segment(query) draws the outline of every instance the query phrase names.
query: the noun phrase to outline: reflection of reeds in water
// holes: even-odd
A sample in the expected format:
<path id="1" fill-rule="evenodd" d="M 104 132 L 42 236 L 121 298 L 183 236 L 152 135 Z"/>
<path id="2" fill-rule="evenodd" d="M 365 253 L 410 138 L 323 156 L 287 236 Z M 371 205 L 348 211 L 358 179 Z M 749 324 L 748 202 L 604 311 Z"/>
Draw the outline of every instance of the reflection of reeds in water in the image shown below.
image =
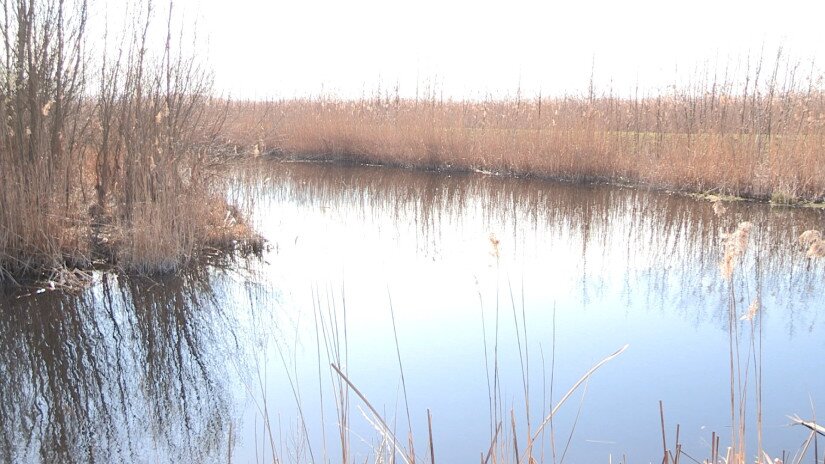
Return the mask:
<path id="1" fill-rule="evenodd" d="M 803 272 L 814 264 L 801 253 L 791 252 L 801 230 L 808 229 L 821 222 L 821 212 L 798 209 L 774 209 L 754 203 L 715 200 L 711 204 L 691 198 L 610 187 L 586 187 L 473 175 L 440 176 L 431 174 L 358 167 L 331 167 L 296 164 L 261 164 L 246 181 L 262 182 L 260 192 L 251 194 L 259 202 L 295 201 L 308 210 L 352 211 L 368 221 L 383 214 L 400 224 L 412 224 L 425 246 L 438 246 L 445 224 L 460 226 L 464 216 L 481 215 L 496 233 L 485 237 L 494 260 L 506 259 L 519 235 L 539 230 L 548 242 L 572 235 L 580 245 L 583 260 L 592 252 L 623 253 L 629 274 L 639 264 L 649 273 L 661 267 L 662 285 L 672 285 L 666 278 L 675 279 L 685 298 L 698 299 L 714 309 L 707 314 L 686 315 L 690 318 L 712 317 L 729 331 L 730 341 L 731 426 L 730 451 L 721 450 L 722 440 L 714 433 L 709 452 L 711 462 L 744 462 L 756 436 L 756 446 L 763 461 L 761 420 L 762 370 L 762 294 L 779 292 L 817 280 L 818 272 Z M 516 414 L 516 409 L 502 400 L 497 356 L 499 316 L 494 325 L 483 319 L 490 413 L 490 448 L 482 451 L 482 462 L 545 462 L 544 455 L 532 452 L 538 437 L 523 430 L 539 430 L 530 414 L 529 368 L 522 367 L 525 413 Z M 528 366 L 526 321 L 510 289 L 521 366 Z M 403 440 L 382 432 L 377 462 L 392 462 L 385 450 L 395 450 L 411 461 L 412 446 L 399 446 Z M 638 249 L 616 250 L 617 236 L 629 243 L 644 243 L 649 254 L 639 255 Z M 675 454 L 665 446 L 670 463 L 687 457 L 677 436 Z M 338 376 L 351 388 L 357 388 L 359 380 L 342 369 Z M 812 232 L 802 235 L 806 247 L 820 236 Z M 385 430 L 390 419 L 373 420 L 380 432 Z M 651 295 L 662 291 L 654 274 Z M 549 441 L 565 443 L 551 431 Z M 708 284 L 695 285 L 706 276 L 713 278 Z M 719 239 L 718 229 L 733 230 Z M 364 393 L 357 395 L 363 403 L 370 402 Z M 546 427 L 554 427 L 551 415 Z M 751 219 L 758 227 L 741 219 Z M 749 407 L 756 402 L 755 414 Z M 727 297 L 727 304 L 717 305 Z"/>
<path id="2" fill-rule="evenodd" d="M 775 464 L 785 462 L 786 451 L 773 450 L 774 458 L 763 447 L 763 387 L 762 364 L 763 360 L 762 285 L 762 274 L 764 270 L 758 254 L 749 268 L 746 258 L 752 233 L 755 229 L 752 223 L 746 221 L 739 223 L 733 231 L 721 234 L 722 256 L 720 263 L 720 273 L 727 286 L 727 298 L 726 309 L 729 346 L 730 406 L 730 442 L 725 453 L 721 449 L 721 438 L 714 432 L 711 437 L 708 463 L 743 464 L 754 459 L 757 464 Z M 808 230 L 800 234 L 799 241 L 807 251 L 807 258 L 819 258 L 818 249 L 823 243 L 820 231 Z M 818 430 L 815 422 L 803 421 L 796 416 L 790 417 L 794 423 L 806 424 L 812 430 L 808 438 L 794 456 L 794 463 L 802 462 Z M 663 463 L 679 463 L 681 456 L 692 459 L 682 448 L 679 438 L 679 429 L 677 425 L 676 434 L 675 454 L 665 445 Z M 745 273 L 751 271 L 755 276 L 755 296 L 748 285 L 736 285 L 736 280 L 747 280 Z M 726 210 L 714 200 L 714 212 L 718 215 L 724 215 Z M 744 299 L 752 301 L 748 307 L 743 309 L 740 302 Z M 756 448 L 750 445 L 754 432 L 756 436 Z M 663 439 L 665 432 L 664 417 L 662 423 Z M 755 450 L 755 458 L 748 454 Z M 751 403 L 754 410 L 748 409 Z"/>
<path id="3" fill-rule="evenodd" d="M 222 352 L 233 349 L 231 325 L 217 303 L 207 275 L 195 273 L 153 281 L 111 277 L 80 295 L 47 293 L 33 297 L 4 299 L 0 305 L 0 418 L 0 455 L 10 462 L 57 462 L 214 461 L 225 455 L 231 413 L 222 381 Z"/>
<path id="4" fill-rule="evenodd" d="M 518 246 L 528 237 L 539 233 L 547 244 L 569 242 L 580 248 L 582 264 L 594 255 L 613 256 L 626 267 L 627 285 L 637 276 L 647 285 L 642 293 L 634 282 L 634 294 L 645 295 L 649 301 L 670 295 L 671 301 L 660 301 L 662 307 L 683 308 L 696 305 L 688 302 L 702 302 L 703 314 L 685 314 L 686 318 L 698 321 L 713 317 L 722 325 L 725 319 L 712 295 L 721 295 L 723 282 L 718 279 L 718 257 L 723 251 L 716 232 L 720 227 L 731 227 L 745 218 L 761 226 L 749 237 L 758 255 L 766 286 L 775 294 L 804 289 L 817 280 L 821 270 L 804 272 L 812 264 L 801 254 L 788 252 L 804 230 L 822 227 L 823 211 L 809 209 L 779 208 L 743 201 L 716 201 L 711 208 L 707 202 L 688 197 L 604 186 L 580 186 L 529 179 L 512 179 L 490 176 L 463 174 L 445 175 L 379 168 L 329 166 L 316 164 L 262 162 L 240 174 L 248 188 L 247 197 L 255 199 L 261 211 L 266 211 L 270 202 L 291 202 L 309 210 L 346 212 L 369 221 L 379 217 L 389 219 L 400 228 L 415 227 L 416 245 L 422 253 L 438 256 L 445 236 L 470 224 L 467 219 L 480 218 L 485 230 L 492 230 L 511 247 Z M 805 315 L 793 307 L 790 313 L 793 319 Z M 588 294 L 587 282 L 582 278 L 583 298 Z M 586 266 L 581 273 L 591 272 Z"/>

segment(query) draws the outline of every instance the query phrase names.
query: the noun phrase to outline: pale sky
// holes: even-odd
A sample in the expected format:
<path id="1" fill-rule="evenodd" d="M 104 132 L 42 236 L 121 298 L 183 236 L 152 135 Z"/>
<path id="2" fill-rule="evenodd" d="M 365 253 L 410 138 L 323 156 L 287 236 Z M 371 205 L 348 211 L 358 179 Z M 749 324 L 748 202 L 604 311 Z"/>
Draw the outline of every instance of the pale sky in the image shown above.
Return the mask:
<path id="1" fill-rule="evenodd" d="M 743 62 L 748 52 L 758 55 L 764 44 L 767 55 L 774 55 L 779 43 L 791 54 L 810 64 L 811 57 L 825 64 L 825 1 L 702 0 L 688 1 L 642 0 L 607 2 L 593 1 L 509 1 L 505 2 L 428 0 L 404 1 L 356 0 L 337 1 L 315 0 L 188 0 L 184 7 L 196 7 L 201 34 L 209 38 L 208 59 L 215 72 L 217 89 L 238 98 L 315 96 L 321 91 L 355 97 L 399 84 L 402 95 L 414 95 L 417 81 L 421 94 L 429 84 L 444 90 L 445 97 L 514 95 L 520 84 L 525 95 L 586 91 L 593 62 L 598 83 L 604 86 L 612 79 L 615 89 L 631 89 L 638 78 L 643 87 L 660 88 L 688 74 L 704 63 L 719 62 L 721 73 L 727 60 Z"/>

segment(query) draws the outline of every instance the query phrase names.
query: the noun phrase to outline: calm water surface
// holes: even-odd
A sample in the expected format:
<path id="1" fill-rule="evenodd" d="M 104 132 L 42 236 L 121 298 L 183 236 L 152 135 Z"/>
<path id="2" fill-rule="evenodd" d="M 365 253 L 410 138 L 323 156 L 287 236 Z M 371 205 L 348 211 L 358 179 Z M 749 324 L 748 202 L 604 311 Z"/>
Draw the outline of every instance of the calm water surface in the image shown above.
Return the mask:
<path id="1" fill-rule="evenodd" d="M 748 250 L 731 284 L 739 313 L 759 296 L 762 306 L 754 328 L 760 343 L 750 352 L 751 322 L 738 321 L 740 365 L 752 448 L 755 454 L 754 351 L 761 364 L 764 446 L 772 455 L 797 450 L 807 435 L 804 429 L 787 426 L 789 413 L 807 416 L 825 400 L 824 264 L 807 259 L 795 240 L 804 229 L 824 229 L 822 212 L 737 202 L 718 218 L 707 201 L 609 186 L 581 186 L 476 175 L 446 175 L 364 167 L 263 163 L 243 172 L 232 195 L 253 208 L 255 224 L 273 246 L 263 257 L 156 279 L 103 275 L 84 293 L 10 293 L 0 296 L 0 455 L 5 462 L 135 461 L 258 462 L 341 462 L 341 423 L 352 462 L 363 462 L 382 444 L 367 408 L 328 366 L 337 363 L 407 447 L 409 422 L 418 459 L 428 454 L 427 410 L 432 414 L 434 449 L 439 462 L 474 462 L 489 448 L 499 422 L 498 453 L 512 459 L 512 422 L 522 452 L 526 441 L 528 420 L 533 430 L 572 384 L 594 364 L 626 343 L 630 348 L 602 368 L 562 408 L 533 450 L 537 458 L 575 463 L 619 461 L 661 462 L 660 399 L 672 448 L 677 423 L 684 450 L 698 458 L 708 457 L 711 432 L 719 433 L 725 446 L 730 442 L 730 341 L 728 325 L 729 285 L 720 277 L 721 233 L 746 220 L 754 224 Z"/>

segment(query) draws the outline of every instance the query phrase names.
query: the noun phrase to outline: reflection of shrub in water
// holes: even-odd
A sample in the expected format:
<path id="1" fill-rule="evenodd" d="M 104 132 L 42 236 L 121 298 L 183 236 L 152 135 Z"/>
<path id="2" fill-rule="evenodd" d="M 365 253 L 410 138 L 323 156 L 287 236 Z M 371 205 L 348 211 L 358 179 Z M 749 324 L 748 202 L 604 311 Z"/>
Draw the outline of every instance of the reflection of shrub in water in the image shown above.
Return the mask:
<path id="1" fill-rule="evenodd" d="M 102 283 L 78 296 L 50 292 L 32 297 L 0 302 L 0 422 L 4 423 L 0 453 L 13 461 L 33 459 L 48 462 L 159 460 L 179 461 L 183 459 L 201 462 L 224 452 L 230 419 L 228 401 L 223 384 L 218 344 L 234 340 L 226 315 L 221 312 L 206 275 L 196 273 L 155 281 L 107 278 Z"/>

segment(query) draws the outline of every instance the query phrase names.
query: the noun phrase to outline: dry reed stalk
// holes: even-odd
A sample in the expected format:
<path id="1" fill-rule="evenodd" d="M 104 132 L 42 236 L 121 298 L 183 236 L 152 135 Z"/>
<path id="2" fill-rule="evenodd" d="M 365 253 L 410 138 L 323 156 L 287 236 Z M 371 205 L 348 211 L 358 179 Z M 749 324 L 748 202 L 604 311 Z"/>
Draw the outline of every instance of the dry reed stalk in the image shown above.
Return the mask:
<path id="1" fill-rule="evenodd" d="M 494 456 L 493 451 L 494 453 L 495 448 L 502 425 L 500 421 L 496 427 L 494 433 L 492 437 L 490 447 L 485 455 L 482 451 L 481 460 L 482 464 L 486 464 L 490 459 L 491 456 Z"/>
<path id="2" fill-rule="evenodd" d="M 630 345 L 625 345 L 615 352 L 598 362 L 585 373 L 563 396 L 532 434 L 531 441 L 535 441 L 543 430 L 560 408 L 582 383 L 586 382 L 598 369 L 624 352 Z"/>
<path id="3" fill-rule="evenodd" d="M 511 427 L 513 444 L 513 448 L 516 462 L 520 462 L 519 454 L 519 450 L 517 436 L 517 428 L 516 424 L 515 411 L 511 408 L 510 414 L 511 418 Z"/>
<path id="4" fill-rule="evenodd" d="M 508 278 L 508 286 L 511 305 L 513 312 L 513 317 L 515 329 L 522 380 L 522 384 L 524 395 L 524 402 L 527 431 L 527 439 L 525 451 L 529 458 L 532 458 L 532 442 L 530 439 L 530 431 L 531 427 L 530 412 L 529 369 L 529 354 L 527 348 L 527 330 L 526 313 L 524 297 L 524 283 L 522 279 L 521 298 L 521 315 L 522 319 L 520 332 L 518 315 L 515 298 L 510 280 Z M 511 408 L 511 413 L 513 432 L 513 439 L 516 452 L 516 461 L 519 461 L 518 456 L 518 449 L 515 424 L 515 415 Z M 499 241 L 491 236 L 491 242 L 495 240 L 494 245 L 497 256 L 499 253 Z M 524 339 L 524 348 L 522 348 L 522 336 Z"/>
<path id="5" fill-rule="evenodd" d="M 395 453 L 399 454 L 404 462 L 408 464 L 413 462 L 411 457 L 405 453 L 394 433 L 383 418 L 363 394 L 341 370 L 340 368 L 331 362 L 330 366 L 361 400 L 367 407 L 377 422 L 373 424 L 382 434 L 390 439 Z"/>
<path id="6" fill-rule="evenodd" d="M 430 410 L 428 407 L 427 411 L 428 425 L 428 446 L 430 454 L 430 463 L 435 464 L 435 457 L 433 436 L 432 429 L 432 415 Z"/>
<path id="7" fill-rule="evenodd" d="M 401 377 L 402 389 L 403 396 L 408 428 L 408 437 L 409 455 L 412 463 L 415 464 L 415 453 L 412 435 L 412 428 L 406 384 L 398 339 L 393 305 L 391 295 L 388 286 L 387 293 L 392 325 L 398 364 Z"/>
<path id="8" fill-rule="evenodd" d="M 316 330 L 320 327 L 327 360 L 331 360 L 333 365 L 342 366 L 348 364 L 348 346 L 346 308 L 346 300 L 342 290 L 342 310 L 340 315 L 333 299 L 328 298 L 325 313 L 321 308 L 321 299 L 318 293 L 318 288 L 313 288 L 313 309 L 316 315 Z M 341 455 L 340 462 L 345 463 L 350 462 L 350 448 L 349 417 L 350 413 L 349 390 L 347 382 L 329 366 L 330 380 L 333 386 L 333 393 L 335 404 Z M 320 374 L 319 366 L 319 390 L 322 390 Z M 324 453 L 326 456 L 326 443 L 324 443 Z M 321 362 L 319 353 L 318 362 Z M 320 347 L 320 342 L 316 342 Z"/>
<path id="9" fill-rule="evenodd" d="M 818 424 L 814 421 L 808 421 L 801 419 L 798 415 L 788 416 L 788 417 L 794 425 L 802 425 L 813 431 L 820 435 L 825 436 L 825 427 Z"/>
<path id="10" fill-rule="evenodd" d="M 663 464 L 668 464 L 669 460 L 668 456 L 669 452 L 666 441 L 666 435 L 665 426 L 663 405 L 663 401 L 661 399 L 659 402 L 660 416 L 663 450 Z"/>
<path id="11" fill-rule="evenodd" d="M 747 397 L 750 392 L 750 383 L 754 382 L 757 446 L 757 463 L 766 458 L 771 462 L 767 454 L 763 449 L 762 422 L 762 340 L 761 307 L 761 286 L 757 285 L 756 294 L 748 308 L 739 316 L 734 280 L 734 274 L 737 263 L 742 260 L 747 248 L 752 226 L 750 222 L 741 222 L 734 232 L 722 234 L 723 255 L 720 264 L 721 275 L 728 285 L 728 314 L 730 386 L 731 442 L 727 452 L 726 462 L 735 463 L 744 463 L 747 459 L 745 455 L 747 438 Z M 744 372 L 741 364 L 743 357 L 740 347 L 740 325 L 742 321 L 749 325 L 748 350 L 744 357 Z M 719 437 L 713 434 L 711 446 L 711 456 L 715 463 L 718 459 Z M 808 240 L 819 240 L 815 233 L 811 233 L 799 238 L 803 241 Z M 757 258 L 755 272 L 758 277 L 761 273 L 761 263 Z"/>

